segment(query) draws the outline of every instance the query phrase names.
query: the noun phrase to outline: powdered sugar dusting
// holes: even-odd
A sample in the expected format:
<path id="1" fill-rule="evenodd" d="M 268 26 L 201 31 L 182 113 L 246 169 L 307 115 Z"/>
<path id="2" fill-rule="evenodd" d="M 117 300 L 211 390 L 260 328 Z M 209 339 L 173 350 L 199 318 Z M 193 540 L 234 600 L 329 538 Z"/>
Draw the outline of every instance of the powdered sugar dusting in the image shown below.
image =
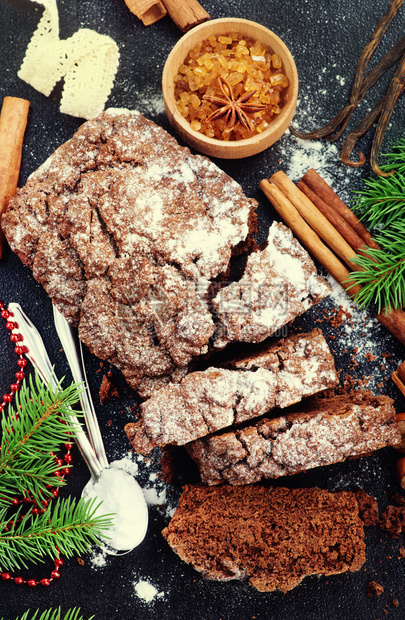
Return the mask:
<path id="1" fill-rule="evenodd" d="M 261 342 L 282 326 L 311 307 L 321 299 L 329 294 L 329 287 L 323 279 L 317 275 L 315 266 L 308 254 L 293 236 L 291 230 L 282 224 L 274 222 L 270 227 L 267 247 L 263 250 L 250 255 L 242 278 L 219 291 L 213 301 L 214 306 L 220 320 L 223 331 L 216 334 L 215 347 L 221 348 L 231 341 Z"/>
<path id="2" fill-rule="evenodd" d="M 266 413 L 277 406 L 283 408 L 298 402 L 304 397 L 334 386 L 339 382 L 331 355 L 323 335 L 318 329 L 309 334 L 285 339 L 282 344 L 269 347 L 265 353 L 238 360 L 234 369 L 212 367 L 202 371 L 190 373 L 178 384 L 165 386 L 141 405 L 143 425 L 138 427 L 132 440 L 136 448 L 138 442 L 137 433 L 144 433 L 158 445 L 172 444 L 182 445 L 208 434 Z"/>
<path id="3" fill-rule="evenodd" d="M 134 590 L 137 597 L 148 603 L 152 602 L 156 599 L 161 599 L 166 595 L 162 592 L 159 592 L 157 588 L 153 584 L 146 580 L 142 579 L 134 583 Z"/>
<path id="4" fill-rule="evenodd" d="M 352 300 L 340 284 L 329 275 L 326 278 L 332 290 L 331 295 L 325 300 L 324 319 L 334 328 L 329 336 L 331 349 L 337 361 L 337 365 L 342 369 L 341 383 L 348 389 L 362 387 L 370 390 L 375 394 L 385 393 L 387 387 L 386 383 L 390 378 L 392 372 L 401 361 L 392 351 L 392 347 L 386 344 L 389 333 L 367 309 L 361 308 Z"/>

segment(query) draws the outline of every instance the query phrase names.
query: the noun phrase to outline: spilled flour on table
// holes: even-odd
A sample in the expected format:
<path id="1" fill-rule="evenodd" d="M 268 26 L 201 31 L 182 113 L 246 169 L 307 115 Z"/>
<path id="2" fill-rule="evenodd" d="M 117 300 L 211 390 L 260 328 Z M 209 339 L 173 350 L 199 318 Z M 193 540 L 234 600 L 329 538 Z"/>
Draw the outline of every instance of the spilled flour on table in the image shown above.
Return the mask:
<path id="1" fill-rule="evenodd" d="M 152 602 L 157 599 L 161 599 L 164 598 L 165 594 L 164 592 L 159 592 L 157 588 L 148 581 L 143 579 L 139 579 L 141 580 L 134 582 L 134 590 L 136 595 L 145 602 L 148 603 Z"/>
<path id="2" fill-rule="evenodd" d="M 334 280 L 331 275 L 326 275 L 326 279 L 331 287 L 332 293 L 326 300 L 322 321 L 332 328 L 327 337 L 331 351 L 335 358 L 337 367 L 341 369 L 341 378 L 343 386 L 347 389 L 355 389 L 360 387 L 371 390 L 374 395 L 385 393 L 386 383 L 390 378 L 392 372 L 400 362 L 391 352 L 391 348 L 385 340 L 390 337 L 387 331 L 367 309 L 361 308 L 352 301 L 341 285 Z"/>
<path id="3" fill-rule="evenodd" d="M 294 136 L 288 130 L 282 137 L 278 143 L 279 155 L 279 169 L 282 169 L 293 182 L 298 182 L 311 167 L 339 194 L 339 197 L 348 204 L 353 198 L 353 188 L 357 187 L 362 177 L 361 168 L 349 168 L 340 162 L 340 151 L 335 143 L 322 140 L 303 140 Z"/>

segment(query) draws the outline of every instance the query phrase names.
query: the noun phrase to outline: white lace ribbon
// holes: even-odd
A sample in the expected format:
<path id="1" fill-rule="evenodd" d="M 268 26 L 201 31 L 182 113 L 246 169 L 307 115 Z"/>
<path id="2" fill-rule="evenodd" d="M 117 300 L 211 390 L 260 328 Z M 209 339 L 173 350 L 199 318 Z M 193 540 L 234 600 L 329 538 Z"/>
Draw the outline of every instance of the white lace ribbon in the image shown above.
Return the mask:
<path id="1" fill-rule="evenodd" d="M 64 83 L 60 107 L 60 112 L 87 119 L 95 117 L 103 110 L 107 99 L 113 87 L 119 60 L 118 46 L 110 36 L 100 34 L 93 30 L 82 28 L 65 40 L 59 39 L 59 18 L 56 0 L 31 0 L 43 5 L 44 12 L 27 48 L 24 60 L 18 73 L 19 77 L 44 95 L 49 96 L 56 84 L 64 77 Z"/>

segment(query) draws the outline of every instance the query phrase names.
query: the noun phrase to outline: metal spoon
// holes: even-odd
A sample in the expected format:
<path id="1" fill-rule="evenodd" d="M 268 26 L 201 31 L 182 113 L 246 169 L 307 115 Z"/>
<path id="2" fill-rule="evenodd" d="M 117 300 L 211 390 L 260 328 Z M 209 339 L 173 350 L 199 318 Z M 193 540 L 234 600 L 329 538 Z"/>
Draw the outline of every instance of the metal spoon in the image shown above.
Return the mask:
<path id="1" fill-rule="evenodd" d="M 116 513 L 111 539 L 118 542 L 119 548 L 106 545 L 106 552 L 115 554 L 119 551 L 128 552 L 141 543 L 146 534 L 148 523 L 148 508 L 141 487 L 129 473 L 114 467 L 109 467 L 96 414 L 86 382 L 84 370 L 81 366 L 81 357 L 75 354 L 79 349 L 79 345 L 75 342 L 75 336 L 63 317 L 58 313 L 58 333 L 65 351 L 69 351 L 68 359 L 75 381 L 85 385 L 87 395 L 80 398 L 90 442 L 78 420 L 72 411 L 70 421 L 76 428 L 76 442 L 91 474 L 91 478 L 82 491 L 82 497 L 97 497 L 103 501 L 100 512 L 113 501 L 118 510 L 111 510 Z M 54 373 L 42 339 L 37 329 L 17 303 L 12 303 L 7 307 L 19 324 L 15 331 L 21 334 L 29 350 L 26 356 L 37 370 L 39 375 L 46 384 L 51 381 L 54 389 L 58 386 L 58 381 Z M 132 506 L 131 524 L 123 510 L 127 506 Z M 102 497 L 102 493 L 107 493 L 107 497 Z M 131 528 L 131 536 L 127 535 Z"/>

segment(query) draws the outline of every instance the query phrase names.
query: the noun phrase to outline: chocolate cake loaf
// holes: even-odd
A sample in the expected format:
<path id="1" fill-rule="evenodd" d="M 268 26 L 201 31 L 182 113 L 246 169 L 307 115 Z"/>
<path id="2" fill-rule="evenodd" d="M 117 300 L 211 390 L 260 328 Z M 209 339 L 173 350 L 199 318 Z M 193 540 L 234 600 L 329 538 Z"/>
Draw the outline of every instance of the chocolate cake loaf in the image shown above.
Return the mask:
<path id="1" fill-rule="evenodd" d="M 142 418 L 139 422 L 126 424 L 125 430 L 134 448 L 139 452 L 144 452 L 157 445 L 162 446 L 167 444 L 182 445 L 213 432 L 264 414 L 275 407 L 286 407 L 298 402 L 303 398 L 337 385 L 338 379 L 333 358 L 322 332 L 318 328 L 309 333 L 293 335 L 273 343 L 254 354 L 234 360 L 232 369 L 211 367 L 206 370 L 190 373 L 177 384 L 171 384 L 157 391 L 141 405 Z"/>
<path id="2" fill-rule="evenodd" d="M 259 485 L 210 487 L 185 485 L 178 507 L 168 526 L 163 531 L 163 535 L 172 549 L 185 561 L 207 578 L 223 581 L 248 579 L 251 585 L 261 591 L 289 591 L 310 575 L 332 575 L 359 570 L 365 561 L 364 527 L 359 515 L 359 509 L 354 492 L 333 493 L 316 488 L 301 489 L 267 488 Z"/>
<path id="3" fill-rule="evenodd" d="M 192 154 L 164 130 L 138 113 L 125 110 L 108 110 L 81 126 L 71 140 L 61 146 L 29 179 L 24 188 L 18 190 L 2 219 L 2 226 L 10 246 L 45 289 L 58 309 L 72 325 L 78 325 L 80 338 L 94 354 L 119 368 L 131 386 L 145 396 L 172 380 L 177 381 L 187 373 L 191 361 L 206 353 L 217 329 L 209 299 L 212 282 L 227 276 L 231 257 L 251 247 L 256 229 L 256 201 L 245 197 L 241 187 L 207 158 Z M 316 275 L 315 267 L 306 252 L 300 249 L 308 275 L 308 291 L 298 290 L 308 300 L 307 307 L 329 293 L 328 284 Z M 290 240 L 291 252 L 297 253 L 297 242 Z M 316 292 L 312 285 L 315 281 L 319 284 Z"/>
<path id="4" fill-rule="evenodd" d="M 276 478 L 343 461 L 349 457 L 365 455 L 383 447 L 399 445 L 402 436 L 395 420 L 393 400 L 386 396 L 373 396 L 370 391 L 360 390 L 349 396 L 343 395 L 330 398 L 309 399 L 309 403 L 293 413 L 273 418 L 265 417 L 242 428 L 219 433 L 194 441 L 187 445 L 188 452 L 197 464 L 203 483 L 214 485 L 225 482 L 235 485 L 251 483 L 267 478 Z"/>

